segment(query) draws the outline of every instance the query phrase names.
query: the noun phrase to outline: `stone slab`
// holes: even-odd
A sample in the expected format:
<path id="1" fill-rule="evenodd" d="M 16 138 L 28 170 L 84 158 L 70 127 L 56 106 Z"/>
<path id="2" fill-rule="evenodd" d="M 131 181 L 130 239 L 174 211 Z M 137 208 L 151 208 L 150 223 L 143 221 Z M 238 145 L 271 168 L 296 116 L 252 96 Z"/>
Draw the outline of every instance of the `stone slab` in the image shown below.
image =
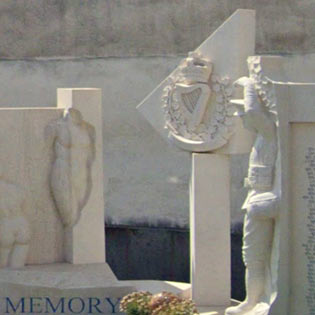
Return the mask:
<path id="1" fill-rule="evenodd" d="M 61 117 L 63 111 L 56 108 L 1 108 L 0 113 L 2 124 L 0 136 L 0 151 L 1 179 L 18 185 L 24 192 L 26 202 L 24 211 L 30 224 L 31 232 L 31 238 L 29 251 L 27 260 L 27 264 L 43 264 L 63 261 L 63 227 L 56 210 L 50 192 L 48 179 L 52 161 L 53 161 L 53 151 L 51 145 L 45 138 L 45 128 L 52 121 Z"/>
<path id="2" fill-rule="evenodd" d="M 119 300 L 127 294 L 136 291 L 148 291 L 154 294 L 164 291 L 171 292 L 187 299 L 190 291 L 191 285 L 187 283 L 165 281 L 147 280 L 118 281 L 107 264 L 100 264 L 76 265 L 65 263 L 60 264 L 49 264 L 45 265 L 29 266 L 19 269 L 6 269 L 0 270 L 0 312 L 5 313 L 8 309 L 9 313 L 22 313 L 39 314 L 45 313 L 52 314 L 91 314 L 95 313 L 108 314 L 124 314 L 119 312 Z M 197 306 L 201 315 L 224 315 L 224 307 L 220 306 L 205 307 Z M 235 304 L 233 300 L 230 303 Z"/>
<path id="3" fill-rule="evenodd" d="M 77 263 L 81 262 L 105 262 L 104 219 L 104 203 L 103 196 L 104 188 L 102 163 L 103 157 L 101 94 L 101 89 L 75 89 L 75 93 L 70 90 L 65 90 L 66 100 L 59 100 L 58 108 L 0 108 L 0 114 L 3 120 L 1 138 L 2 145 L 0 149 L 1 175 L 2 180 L 18 185 L 21 189 L 25 197 L 24 210 L 30 224 L 31 236 L 30 247 L 26 264 L 44 264 L 64 261 L 66 253 L 73 256 L 71 262 Z M 62 224 L 51 194 L 50 179 L 52 165 L 54 161 L 54 154 L 53 145 L 54 137 L 50 137 L 46 131 L 48 124 L 61 118 L 64 110 L 68 106 L 72 106 L 80 110 L 85 118 L 96 127 L 96 157 L 92 172 L 93 189 L 87 205 L 87 211 L 83 211 L 82 219 L 74 229 L 72 234 L 69 238 L 72 245 L 70 249 L 65 250 L 64 239 L 64 228 Z"/>
<path id="4" fill-rule="evenodd" d="M 304 56 L 261 56 L 262 68 L 265 75 L 274 81 L 279 117 L 279 126 L 281 153 L 282 185 L 282 194 L 280 218 L 281 233 L 280 238 L 280 249 L 277 299 L 271 309 L 270 314 L 274 315 L 291 314 L 309 314 L 314 306 L 312 298 L 310 293 L 312 289 L 312 270 L 307 270 L 314 268 L 314 261 L 306 265 L 313 253 L 309 246 L 313 240 L 309 237 L 311 212 L 307 200 L 302 198 L 312 194 L 312 183 L 310 178 L 312 170 L 312 154 L 306 153 L 313 148 L 313 126 L 315 122 L 314 107 L 314 85 L 315 77 L 314 72 L 315 56 L 312 54 Z"/>
<path id="5" fill-rule="evenodd" d="M 89 314 L 93 313 L 112 314 L 123 314 L 119 312 L 119 300 L 129 293 L 142 290 L 149 291 L 154 294 L 159 292 L 166 291 L 178 294 L 184 297 L 186 293 L 190 288 L 190 284 L 184 283 L 148 280 L 144 281 L 139 280 L 133 281 L 118 281 L 107 264 L 98 264 L 76 265 L 65 263 L 60 264 L 53 264 L 30 266 L 19 269 L 6 269 L 0 270 L 0 310 L 1 314 L 5 313 L 7 309 L 12 313 L 15 308 L 17 312 L 24 313 L 38 314 L 46 312 L 53 314 Z M 62 313 L 62 304 L 64 308 Z M 54 307 L 55 311 L 51 308 Z"/>
<path id="6" fill-rule="evenodd" d="M 300 84 L 296 84 L 288 85 L 288 89 L 291 107 L 290 105 L 289 110 L 289 114 L 288 112 L 290 122 L 306 122 L 315 123 L 315 101 L 314 94 L 315 84 L 310 84 L 302 83 Z"/>
<path id="7" fill-rule="evenodd" d="M 203 306 L 219 305 L 224 306 L 229 305 L 231 288 L 230 281 L 230 182 L 230 160 L 228 156 L 217 154 L 203 154 L 193 153 L 192 158 L 191 201 L 190 209 L 191 213 L 191 266 L 192 288 L 192 298 L 198 305 Z"/>
<path id="8" fill-rule="evenodd" d="M 297 85 L 301 83 L 314 83 L 315 79 L 315 53 L 308 53 L 310 54 L 292 55 L 260 55 L 262 68 L 265 75 L 272 80 L 281 83 Z"/>
<path id="9" fill-rule="evenodd" d="M 315 54 L 311 54 L 304 56 L 260 56 L 262 69 L 265 76 L 272 80 L 277 85 L 279 97 L 284 97 L 288 99 L 289 105 L 287 108 L 288 120 L 291 122 L 315 122 L 315 101 L 313 96 L 315 85 L 315 77 L 314 73 L 315 67 Z M 284 96 L 279 89 L 287 89 Z"/>
<path id="10" fill-rule="evenodd" d="M 25 313 L 38 314 L 46 312 L 53 314 L 90 314 L 91 305 L 100 301 L 98 308 L 105 314 L 112 314 L 113 310 L 118 310 L 117 302 L 123 296 L 135 290 L 134 286 L 127 284 L 120 284 L 117 280 L 107 264 L 99 264 L 77 265 L 61 263 L 63 264 L 52 264 L 33 266 L 28 266 L 21 269 L 13 270 L 4 269 L 0 271 L 0 293 L 1 299 L 0 308 L 0 312 L 4 313 L 7 308 L 14 313 L 11 304 L 15 308 L 19 307 L 18 311 L 22 312 L 23 303 Z M 54 313 L 52 306 L 56 309 Z M 62 303 L 64 308 L 62 313 Z"/>
<path id="11" fill-rule="evenodd" d="M 290 306 L 291 314 L 312 314 L 315 308 L 314 294 L 315 288 L 315 213 L 314 205 L 315 201 L 315 192 L 314 188 L 315 184 L 315 122 L 312 124 L 295 123 L 291 125 L 291 149 L 290 160 L 291 178 L 294 178 L 290 184 L 290 201 L 291 237 L 290 252 L 294 253 L 291 257 L 291 261 Z"/>
<path id="12" fill-rule="evenodd" d="M 224 314 L 226 307 L 218 306 L 207 307 L 197 306 L 198 311 L 200 315 L 224 315 Z M 239 304 L 239 302 L 234 300 L 231 300 L 230 303 L 231 307 L 232 306 Z"/>
<path id="13" fill-rule="evenodd" d="M 278 287 L 278 296 L 269 313 L 273 315 L 292 314 L 312 314 L 314 307 L 314 298 L 315 282 L 314 271 L 315 266 L 313 210 L 314 180 L 314 156 L 315 144 L 314 140 L 315 126 L 315 118 L 313 114 L 313 102 L 315 97 L 314 84 L 285 82 L 275 82 L 275 88 L 279 117 L 282 175 L 282 194 L 280 218 L 280 224 L 281 228 Z M 282 75 L 286 73 L 283 67 Z"/>

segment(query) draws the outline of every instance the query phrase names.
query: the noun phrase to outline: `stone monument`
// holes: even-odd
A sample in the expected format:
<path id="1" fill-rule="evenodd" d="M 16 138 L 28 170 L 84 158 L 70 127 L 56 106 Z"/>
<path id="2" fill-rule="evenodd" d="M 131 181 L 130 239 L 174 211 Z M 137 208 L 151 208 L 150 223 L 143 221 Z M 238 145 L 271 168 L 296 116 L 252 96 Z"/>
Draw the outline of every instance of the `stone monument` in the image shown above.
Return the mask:
<path id="1" fill-rule="evenodd" d="M 103 182 L 102 171 L 102 163 L 101 104 L 101 91 L 97 89 L 58 89 L 58 108 L 0 108 L 3 119 L 3 130 L 9 130 L 9 136 L 7 140 L 3 139 L 0 151 L 0 159 L 2 167 L 1 182 L 1 189 L 6 197 L 1 200 L 1 233 L 6 232 L 6 237 L 0 238 L 9 250 L 10 242 L 18 247 L 23 244 L 26 250 L 27 245 L 29 250 L 24 260 L 26 264 L 38 264 L 62 262 L 68 260 L 73 263 L 105 263 Z M 67 230 L 65 234 L 69 233 L 67 253 L 63 252 L 63 230 Z M 93 232 L 84 231 L 93 223 Z M 80 233 L 75 231 L 78 225 L 81 229 Z M 14 249 L 9 256 L 15 256 Z M 3 132 L 3 138 L 8 133 Z M 81 241 L 80 247 L 76 244 Z"/>
<path id="2" fill-rule="evenodd" d="M 190 192 L 191 246 L 191 285 L 158 281 L 118 281 L 105 261 L 102 148 L 101 93 L 100 89 L 58 89 L 57 108 L 1 108 L 2 126 L 0 153 L 0 165 L 5 165 L 1 173 L 0 190 L 5 197 L 0 201 L 0 313 L 107 314 L 118 313 L 119 299 L 126 294 L 138 290 L 148 290 L 152 292 L 170 291 L 194 298 L 202 314 L 276 315 L 313 314 L 315 307 L 314 291 L 315 245 L 314 219 L 315 129 L 315 102 L 314 83 L 292 83 L 297 73 L 308 74 L 310 81 L 315 82 L 314 71 L 309 71 L 315 63 L 315 57 L 298 60 L 286 57 L 269 57 L 253 56 L 248 59 L 249 71 L 246 63 L 247 57 L 254 54 L 255 32 L 255 16 L 252 10 L 238 10 L 212 35 L 198 48 L 182 61 L 179 67 L 139 105 L 138 109 L 161 135 L 179 148 L 192 153 L 192 163 Z M 245 184 L 248 188 L 248 196 L 243 206 L 246 212 L 243 253 L 246 266 L 247 297 L 243 303 L 230 307 L 230 229 L 229 222 L 230 200 L 230 154 L 250 152 L 249 169 Z M 244 98 L 232 101 L 232 97 L 240 97 L 232 82 L 244 88 Z"/>
<path id="3" fill-rule="evenodd" d="M 179 68 L 139 105 L 138 109 L 160 134 L 180 148 L 192 152 L 191 201 L 191 258 L 192 296 L 199 305 L 229 305 L 229 299 L 229 214 L 229 154 L 245 152 L 250 152 L 249 170 L 245 184 L 248 189 L 248 195 L 243 205 L 246 214 L 245 218 L 243 254 L 246 267 L 247 297 L 243 303 L 228 308 L 206 308 L 219 314 L 269 314 L 273 315 L 294 314 L 314 314 L 314 241 L 314 135 L 313 125 L 315 121 L 314 88 L 314 71 L 315 55 L 286 57 L 254 56 L 248 58 L 248 70 L 246 64 L 247 57 L 252 55 L 255 49 L 251 45 L 252 34 L 243 35 L 249 42 L 239 42 L 241 49 L 231 38 L 225 43 L 230 24 L 239 15 L 245 22 L 244 14 L 250 20 L 250 11 L 242 10 L 237 12 L 224 25 L 182 63 Z M 237 95 L 237 88 L 230 94 L 230 86 L 233 81 L 244 88 L 244 98 L 233 102 L 244 123 L 243 128 L 232 114 L 235 110 L 230 106 L 231 96 Z M 235 54 L 229 58 L 219 51 L 225 45 Z M 233 24 L 234 35 L 238 34 L 238 27 Z M 246 21 L 245 31 L 252 29 Z M 305 83 L 292 83 L 298 80 Z M 208 98 L 208 105 L 203 104 Z"/>
<path id="4" fill-rule="evenodd" d="M 104 198 L 103 157 L 101 89 L 76 88 L 74 89 L 57 89 L 57 107 L 23 108 L 0 108 L 2 126 L 0 152 L 0 165 L 2 165 L 0 180 L 0 190 L 3 195 L 0 202 L 0 314 L 89 314 L 93 313 L 108 314 L 119 314 L 119 301 L 126 294 L 139 290 L 149 290 L 153 293 L 168 291 L 183 294 L 188 290 L 188 284 L 172 283 L 160 281 L 118 281 L 105 260 Z"/>
<path id="5" fill-rule="evenodd" d="M 183 61 L 177 69 L 150 94 L 137 108 L 140 112 L 165 139 L 169 140 L 179 148 L 192 153 L 192 169 L 190 195 L 191 253 L 191 279 L 192 289 L 191 296 L 199 306 L 215 306 L 212 311 L 222 312 L 230 303 L 230 198 L 230 155 L 249 152 L 252 144 L 253 138 L 252 134 L 243 127 L 239 117 L 233 116 L 235 109 L 230 102 L 233 92 L 232 83 L 241 76 L 246 75 L 247 71 L 246 58 L 254 53 L 255 37 L 255 12 L 250 10 L 237 10 L 221 27 Z"/>

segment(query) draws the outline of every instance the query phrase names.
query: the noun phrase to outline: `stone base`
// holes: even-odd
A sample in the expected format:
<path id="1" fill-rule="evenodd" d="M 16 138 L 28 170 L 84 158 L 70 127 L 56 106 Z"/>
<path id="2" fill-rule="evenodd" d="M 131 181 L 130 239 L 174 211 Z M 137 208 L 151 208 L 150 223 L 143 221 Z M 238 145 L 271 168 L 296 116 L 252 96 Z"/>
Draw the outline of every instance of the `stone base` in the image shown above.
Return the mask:
<path id="1" fill-rule="evenodd" d="M 25 267 L 21 269 L 4 269 L 0 270 L 0 314 L 40 314 L 44 313 L 49 314 L 111 314 L 117 311 L 119 307 L 118 299 L 136 289 L 129 283 L 120 284 L 115 277 L 110 268 L 107 264 L 72 265 L 72 264 L 63 264 L 37 265 Z"/>
<path id="2" fill-rule="evenodd" d="M 183 295 L 189 295 L 190 284 L 166 282 L 160 281 L 118 281 L 108 265 L 109 264 L 99 264 L 77 265 L 64 263 L 60 264 L 39 265 L 29 266 L 19 269 L 4 269 L 0 270 L 0 314 L 115 314 L 119 314 L 119 299 L 129 293 L 141 290 L 145 290 L 155 293 L 163 291 L 168 291 Z"/>
<path id="3" fill-rule="evenodd" d="M 217 306 L 219 307 L 212 306 L 214 307 L 198 307 L 198 311 L 200 315 L 224 315 L 224 312 L 227 307 Z"/>
<path id="4" fill-rule="evenodd" d="M 29 266 L 19 269 L 4 269 L 0 270 L 0 314 L 107 314 L 123 314 L 119 312 L 119 300 L 127 294 L 136 291 L 149 291 L 153 294 L 164 291 L 172 292 L 186 298 L 191 297 L 191 288 L 190 284 L 184 283 L 163 281 L 147 280 L 118 281 L 108 265 L 103 264 L 74 265 L 65 263 L 59 264 L 39 265 Z M 199 307 L 200 314 L 209 315 L 223 315 L 225 307 Z"/>
<path id="5" fill-rule="evenodd" d="M 234 300 L 231 300 L 231 304 L 226 306 L 211 306 L 207 307 L 203 306 L 201 307 L 197 307 L 198 311 L 200 314 L 201 315 L 224 315 L 225 309 L 229 307 L 230 306 L 235 306 L 240 303 L 239 302 Z"/>

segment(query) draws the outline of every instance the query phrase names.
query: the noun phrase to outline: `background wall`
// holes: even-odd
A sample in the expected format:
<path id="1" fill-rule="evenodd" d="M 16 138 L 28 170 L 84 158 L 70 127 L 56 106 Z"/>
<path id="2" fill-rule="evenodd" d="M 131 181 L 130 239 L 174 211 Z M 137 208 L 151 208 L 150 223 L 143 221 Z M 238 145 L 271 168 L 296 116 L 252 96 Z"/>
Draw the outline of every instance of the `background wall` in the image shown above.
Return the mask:
<path id="1" fill-rule="evenodd" d="M 54 56 L 93 56 L 102 57 L 115 56 L 119 57 L 156 55 L 185 54 L 196 47 L 230 15 L 238 8 L 257 9 L 257 53 L 280 53 L 314 51 L 315 39 L 314 26 L 315 3 L 311 0 L 202 0 L 23 0 L 1 0 L 0 5 L 0 57 L 9 58 L 16 58 Z"/>

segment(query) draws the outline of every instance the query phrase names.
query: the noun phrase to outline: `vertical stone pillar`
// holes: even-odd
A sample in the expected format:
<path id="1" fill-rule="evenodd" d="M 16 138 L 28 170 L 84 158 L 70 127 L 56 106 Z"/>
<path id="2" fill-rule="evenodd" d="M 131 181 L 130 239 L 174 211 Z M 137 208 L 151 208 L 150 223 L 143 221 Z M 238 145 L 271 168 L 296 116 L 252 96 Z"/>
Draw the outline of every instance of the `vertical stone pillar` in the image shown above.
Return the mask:
<path id="1" fill-rule="evenodd" d="M 191 265 L 192 297 L 198 306 L 223 305 L 230 305 L 230 159 L 228 155 L 218 154 L 210 154 L 206 153 L 202 154 L 192 153 L 192 166 L 190 203 L 191 247 Z"/>
<path id="2" fill-rule="evenodd" d="M 95 146 L 96 150 L 95 159 L 92 165 L 92 190 L 89 198 L 85 206 L 82 211 L 81 217 L 78 223 L 65 234 L 65 245 L 66 261 L 74 264 L 105 263 L 105 255 L 104 200 L 103 194 L 104 190 L 103 169 L 103 153 L 102 130 L 102 112 L 101 89 L 91 88 L 75 88 L 73 89 L 57 89 L 57 108 L 73 108 L 80 111 L 84 120 L 93 125 L 96 131 Z"/>

